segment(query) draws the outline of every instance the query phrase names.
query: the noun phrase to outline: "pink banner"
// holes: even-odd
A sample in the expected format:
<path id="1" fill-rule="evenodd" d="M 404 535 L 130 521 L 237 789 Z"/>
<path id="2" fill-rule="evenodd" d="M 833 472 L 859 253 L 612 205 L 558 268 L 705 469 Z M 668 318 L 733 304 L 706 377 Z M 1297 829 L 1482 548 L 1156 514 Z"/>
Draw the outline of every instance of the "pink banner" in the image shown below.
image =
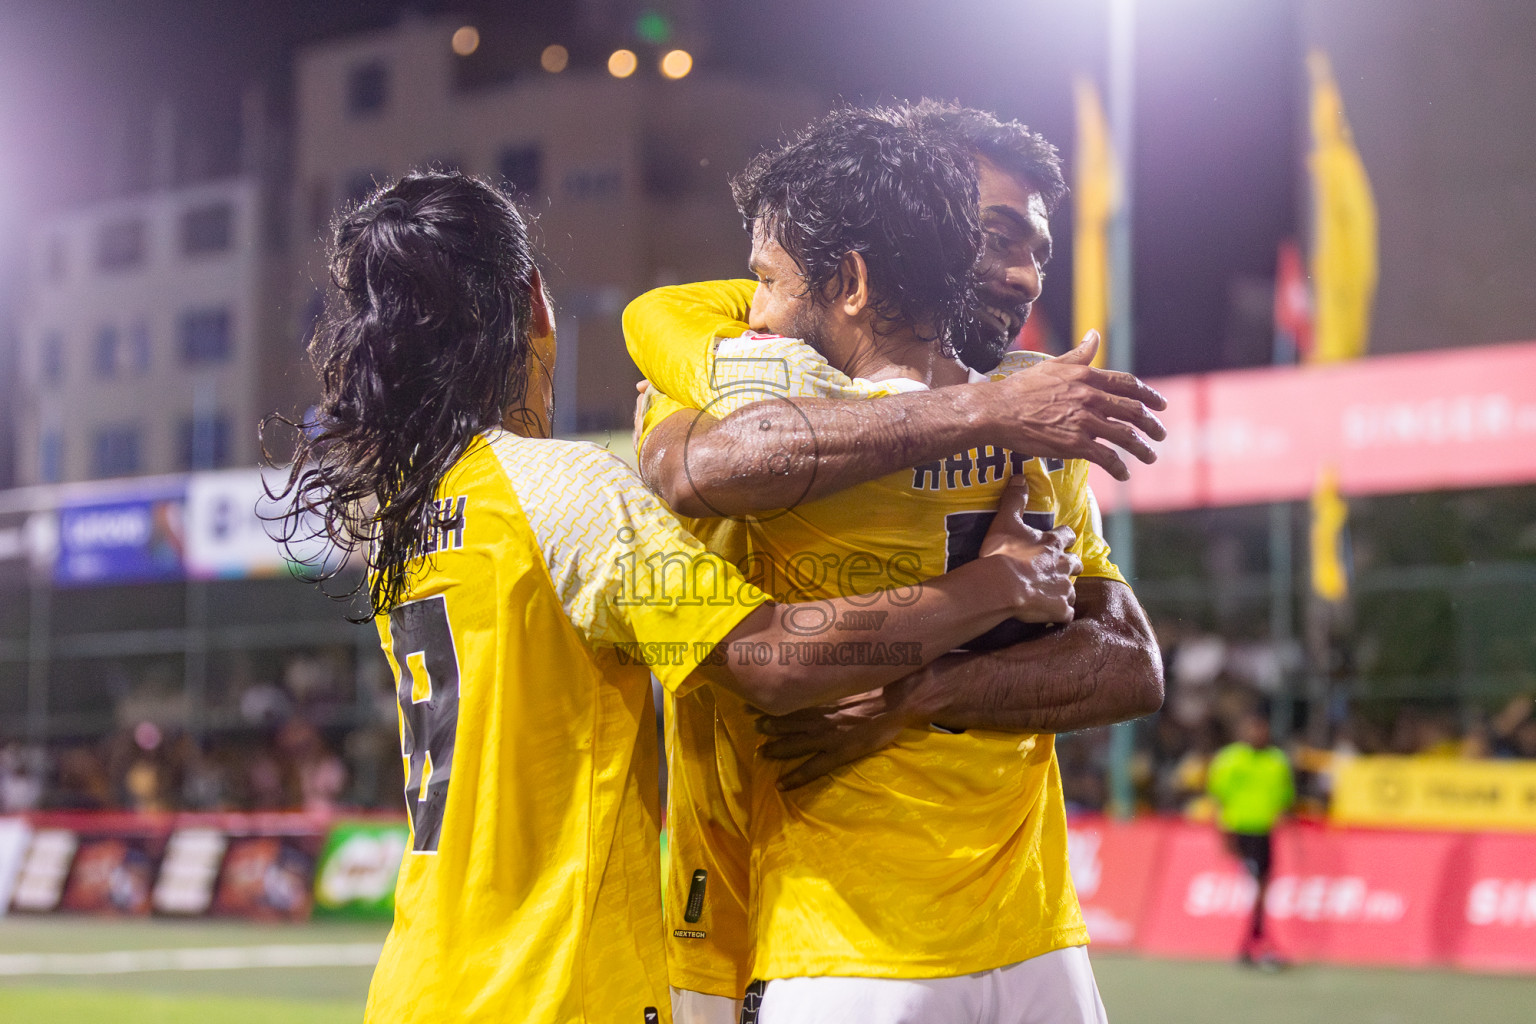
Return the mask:
<path id="1" fill-rule="evenodd" d="M 1170 401 L 1163 419 L 1170 435 L 1153 466 L 1133 464 L 1131 483 L 1122 486 L 1095 468 L 1092 485 L 1103 509 L 1115 508 L 1129 496 L 1133 509 L 1151 511 L 1303 499 L 1310 495 L 1322 466 L 1336 467 L 1343 494 L 1391 493 L 1506 485 L 1536 481 L 1536 341 L 1372 358 L 1331 366 L 1281 367 L 1152 380 Z"/>
<path id="2" fill-rule="evenodd" d="M 1454 938 L 1454 963 L 1474 970 L 1501 970 L 1536 971 L 1536 835 L 1488 834 L 1472 837 L 1470 855 L 1445 891 Z"/>
<path id="3" fill-rule="evenodd" d="M 1154 882 L 1162 866 L 1162 849 L 1167 832 L 1178 825 L 1158 819 L 1137 819 L 1126 823 L 1092 815 L 1071 821 L 1068 836 L 1073 881 L 1094 946 L 1101 948 L 1127 948 L 1135 945 Z"/>

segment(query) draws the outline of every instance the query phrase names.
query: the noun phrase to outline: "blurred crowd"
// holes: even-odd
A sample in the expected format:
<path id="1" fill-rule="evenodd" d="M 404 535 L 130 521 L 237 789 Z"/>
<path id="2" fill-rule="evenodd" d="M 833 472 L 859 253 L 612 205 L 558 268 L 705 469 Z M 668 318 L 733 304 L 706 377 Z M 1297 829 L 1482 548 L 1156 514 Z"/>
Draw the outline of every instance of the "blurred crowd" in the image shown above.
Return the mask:
<path id="1" fill-rule="evenodd" d="M 15 740 L 0 745 L 0 814 L 36 810 L 225 811 L 293 811 L 328 812 L 339 809 L 399 808 L 403 782 L 392 694 L 381 689 L 373 706 L 358 708 L 349 664 L 323 651 L 292 656 L 269 678 L 255 678 L 247 667 L 230 680 L 231 706 L 199 730 L 193 730 L 179 682 L 148 677 L 121 687 L 114 708 L 117 727 L 107 733 L 41 743 Z"/>
<path id="2" fill-rule="evenodd" d="M 15 740 L 0 746 L 0 813 L 48 810 L 225 811 L 398 809 L 403 783 L 392 695 L 382 691 L 365 724 L 342 713 L 345 687 L 325 683 L 346 673 L 321 671 L 318 658 L 295 658 L 276 681 L 247 682 L 239 696 L 239 721 L 198 735 L 153 713 L 154 701 L 127 699 L 119 709 L 120 727 L 104 736 L 43 744 Z M 1136 723 L 1131 778 L 1139 810 L 1207 817 L 1206 774 L 1213 755 L 1234 738 L 1241 715 L 1259 702 L 1274 702 L 1282 719 L 1290 706 L 1278 698 L 1291 664 L 1268 643 L 1234 644 L 1214 635 L 1182 634 L 1162 627 L 1167 695 L 1162 712 Z M 1338 758 L 1364 753 L 1431 757 L 1536 759 L 1536 696 L 1521 695 L 1489 709 L 1428 702 L 1338 703 L 1331 718 L 1326 741 L 1316 743 L 1304 721 L 1284 721 L 1275 734 L 1297 770 L 1302 813 L 1326 811 L 1331 768 Z M 1075 810 L 1101 810 L 1108 804 L 1109 729 L 1058 736 L 1057 745 L 1068 806 Z"/>
<path id="3" fill-rule="evenodd" d="M 230 811 L 298 810 L 325 813 L 345 808 L 398 807 L 400 780 L 387 777 L 391 768 L 400 775 L 396 738 L 379 728 L 323 729 L 295 715 L 274 728 L 257 731 L 236 731 L 197 738 L 182 729 L 165 730 L 147 721 L 96 740 L 47 745 L 14 741 L 0 749 L 0 812 L 11 813 L 35 810 Z"/>
<path id="4" fill-rule="evenodd" d="M 1130 772 L 1138 809 L 1207 819 L 1212 811 L 1206 789 L 1208 766 L 1217 751 L 1237 738 L 1237 725 L 1247 709 L 1271 704 L 1278 708 L 1276 742 L 1287 751 L 1297 775 L 1301 813 L 1325 813 L 1331 785 L 1331 770 L 1340 759 L 1361 754 L 1451 758 L 1536 758 L 1536 695 L 1523 694 L 1483 707 L 1441 701 L 1334 701 L 1324 736 L 1316 736 L 1308 722 L 1290 717 L 1292 705 L 1281 699 L 1286 674 L 1296 672 L 1295 657 L 1266 643 L 1234 644 L 1214 635 L 1186 634 L 1159 627 L 1165 663 L 1166 695 L 1163 711 L 1137 723 L 1135 749 Z M 1066 800 L 1072 810 L 1102 810 L 1108 803 L 1109 728 L 1057 737 Z"/>

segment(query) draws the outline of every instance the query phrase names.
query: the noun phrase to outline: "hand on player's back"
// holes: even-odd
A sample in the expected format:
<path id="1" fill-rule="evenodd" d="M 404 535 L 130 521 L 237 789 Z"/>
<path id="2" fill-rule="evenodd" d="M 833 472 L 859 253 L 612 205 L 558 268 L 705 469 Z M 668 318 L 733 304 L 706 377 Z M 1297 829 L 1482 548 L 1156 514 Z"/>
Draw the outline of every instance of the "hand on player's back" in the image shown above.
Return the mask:
<path id="1" fill-rule="evenodd" d="M 1023 520 L 1028 494 L 1026 477 L 1021 474 L 1011 478 L 1000 502 L 998 512 L 983 542 L 980 555 L 1002 555 L 1012 563 L 1018 580 L 1020 597 L 1016 604 L 1015 618 L 1023 622 L 1066 623 L 1072 621 L 1075 596 L 1072 578 L 1082 572 L 1082 562 L 1067 550 L 1077 540 L 1074 531 L 1064 525 L 1045 532 L 1029 526 Z"/>
<path id="2" fill-rule="evenodd" d="M 996 441 L 1013 450 L 1043 457 L 1086 460 L 1098 464 L 1118 480 L 1129 479 L 1129 471 L 1117 453 L 1101 441 L 1111 442 L 1148 465 L 1157 458 L 1146 439 L 1163 440 L 1167 433 L 1153 411 L 1167 408 L 1163 396 L 1131 374 L 1094 368 L 1091 364 L 1100 343 L 1097 332 L 1090 331 L 1079 346 L 1063 355 L 1013 373 L 998 382 L 977 386 L 988 388 L 987 401 L 1002 433 Z"/>

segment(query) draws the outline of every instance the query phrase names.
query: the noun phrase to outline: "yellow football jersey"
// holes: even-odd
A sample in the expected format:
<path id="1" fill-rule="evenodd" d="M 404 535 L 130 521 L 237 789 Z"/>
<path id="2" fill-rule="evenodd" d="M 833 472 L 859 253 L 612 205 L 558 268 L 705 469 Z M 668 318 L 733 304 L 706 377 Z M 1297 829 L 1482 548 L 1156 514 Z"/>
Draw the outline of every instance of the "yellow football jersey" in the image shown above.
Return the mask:
<path id="1" fill-rule="evenodd" d="M 661 911 L 652 671 L 670 692 L 686 692 L 693 669 L 765 596 L 690 536 L 622 462 L 591 444 L 524 438 L 496 429 L 479 437 L 439 483 L 435 501 L 452 523 L 432 532 L 403 603 L 375 619 L 397 685 L 411 842 L 397 881 L 395 920 L 370 988 L 366 1019 L 377 1024 L 444 1021 L 643 1022 L 670 1020 Z M 670 573 L 673 565 L 697 565 L 697 572 Z"/>
<path id="2" fill-rule="evenodd" d="M 720 995 L 738 995 L 747 978 L 836 975 L 903 977 L 947 976 L 985 970 L 1088 940 L 1067 868 L 1065 814 L 1052 736 L 909 729 L 890 747 L 801 790 L 781 794 L 774 786 L 781 768 L 756 756 L 751 716 L 740 702 L 720 693 L 694 693 L 669 703 L 669 871 L 666 890 L 672 984 Z M 1083 462 L 1047 462 L 988 447 L 919 466 L 780 513 L 744 519 L 722 534 L 749 578 L 780 598 L 805 599 L 911 586 L 975 556 L 1009 475 L 1026 472 L 1036 525 L 1072 525 L 1087 575 L 1120 579 L 1097 528 Z M 742 333 L 752 282 L 729 282 L 658 290 L 636 301 L 624 318 L 631 353 L 658 388 L 719 417 L 770 393 L 858 399 L 878 397 L 913 383 L 851 381 L 800 341 Z M 647 430 L 685 405 L 660 395 L 646 412 Z M 1011 352 L 993 377 L 1025 367 L 1039 356 Z M 824 625 L 841 641 L 871 624 L 856 620 Z"/>

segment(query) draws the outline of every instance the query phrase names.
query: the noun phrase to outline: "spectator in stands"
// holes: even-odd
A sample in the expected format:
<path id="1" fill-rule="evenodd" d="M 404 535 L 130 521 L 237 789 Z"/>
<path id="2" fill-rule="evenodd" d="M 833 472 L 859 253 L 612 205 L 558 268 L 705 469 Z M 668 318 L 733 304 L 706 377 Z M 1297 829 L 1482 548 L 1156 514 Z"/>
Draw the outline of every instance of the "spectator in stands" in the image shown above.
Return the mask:
<path id="1" fill-rule="evenodd" d="M 1240 860 L 1257 885 L 1248 934 L 1239 950 L 1240 963 L 1270 968 L 1283 965 L 1265 935 L 1265 905 L 1272 864 L 1272 830 L 1295 800 L 1295 787 L 1290 765 L 1285 753 L 1271 743 L 1268 702 L 1258 701 L 1249 708 L 1237 725 L 1238 740 L 1220 749 L 1210 764 L 1207 787 L 1217 806 L 1217 819 L 1230 851 Z"/>

